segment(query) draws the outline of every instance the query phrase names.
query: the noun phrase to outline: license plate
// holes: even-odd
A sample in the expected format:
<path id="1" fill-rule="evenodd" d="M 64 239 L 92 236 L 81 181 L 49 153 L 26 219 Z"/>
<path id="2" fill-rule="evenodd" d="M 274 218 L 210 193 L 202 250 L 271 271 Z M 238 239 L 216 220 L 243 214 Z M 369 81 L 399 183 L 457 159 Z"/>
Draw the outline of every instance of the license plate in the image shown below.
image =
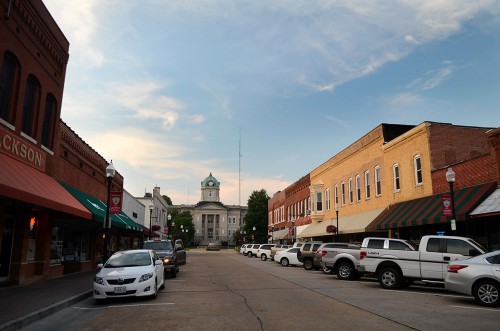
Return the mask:
<path id="1" fill-rule="evenodd" d="M 114 287 L 114 293 L 119 294 L 120 294 L 126 293 L 126 286 L 122 286 L 120 287 Z"/>

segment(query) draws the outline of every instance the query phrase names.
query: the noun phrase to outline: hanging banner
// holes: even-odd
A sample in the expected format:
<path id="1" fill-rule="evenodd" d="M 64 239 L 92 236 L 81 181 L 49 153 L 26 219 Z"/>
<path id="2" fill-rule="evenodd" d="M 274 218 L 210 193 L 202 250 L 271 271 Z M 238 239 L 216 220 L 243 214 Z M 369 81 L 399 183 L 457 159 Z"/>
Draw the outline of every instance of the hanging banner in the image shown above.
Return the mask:
<path id="1" fill-rule="evenodd" d="M 447 194 L 443 194 L 442 196 L 442 200 L 443 216 L 453 216 L 452 206 L 451 195 Z"/>
<path id="2" fill-rule="evenodd" d="M 116 192 L 110 192 L 110 203 L 109 210 L 110 214 L 120 214 L 122 209 L 122 192 L 114 191 Z"/>

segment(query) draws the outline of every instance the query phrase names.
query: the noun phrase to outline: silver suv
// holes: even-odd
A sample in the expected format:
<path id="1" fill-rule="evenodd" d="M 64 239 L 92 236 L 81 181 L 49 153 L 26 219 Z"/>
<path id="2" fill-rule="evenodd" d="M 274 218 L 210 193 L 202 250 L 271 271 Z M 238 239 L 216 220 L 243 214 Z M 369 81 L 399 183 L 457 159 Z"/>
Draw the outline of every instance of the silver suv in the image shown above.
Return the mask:
<path id="1" fill-rule="evenodd" d="M 247 257 L 257 256 L 257 252 L 259 248 L 262 244 L 251 244 L 247 246 L 246 250 L 247 254 Z"/>

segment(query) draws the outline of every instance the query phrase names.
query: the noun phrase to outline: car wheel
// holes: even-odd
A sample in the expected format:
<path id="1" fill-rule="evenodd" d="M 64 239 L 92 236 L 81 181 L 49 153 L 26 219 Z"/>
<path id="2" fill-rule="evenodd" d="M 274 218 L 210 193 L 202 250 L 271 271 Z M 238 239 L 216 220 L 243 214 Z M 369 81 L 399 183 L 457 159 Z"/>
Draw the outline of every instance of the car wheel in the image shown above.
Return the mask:
<path id="1" fill-rule="evenodd" d="M 496 306 L 500 304 L 499 296 L 500 288 L 500 284 L 494 281 L 490 280 L 481 280 L 478 284 L 474 286 L 473 292 L 476 302 L 484 306 Z"/>
<path id="2" fill-rule="evenodd" d="M 170 273 L 171 278 L 175 278 L 177 277 L 177 273 L 176 268 L 177 268 L 176 266 L 173 268 L 169 270 L 171 270 Z"/>
<path id="3" fill-rule="evenodd" d="M 268 260 L 267 259 L 267 258 L 266 254 L 262 254 L 261 256 L 261 260 L 264 261 Z"/>
<path id="4" fill-rule="evenodd" d="M 160 285 L 160 289 L 164 289 L 165 287 L 165 273 L 162 274 L 163 278 L 163 281 L 161 287 Z"/>
<path id="5" fill-rule="evenodd" d="M 309 259 L 305 259 L 307 260 L 304 260 L 303 265 L 306 270 L 312 270 L 313 268 L 313 261 Z"/>
<path id="6" fill-rule="evenodd" d="M 354 274 L 355 272 L 354 267 L 351 263 L 347 262 L 341 262 L 338 267 L 337 270 L 337 277 L 342 280 L 351 280 L 354 278 Z"/>
<path id="7" fill-rule="evenodd" d="M 333 269 L 325 266 L 323 266 L 322 269 L 321 269 L 324 274 L 333 274 Z"/>
<path id="8" fill-rule="evenodd" d="M 282 266 L 287 267 L 289 264 L 289 260 L 286 258 L 282 258 L 280 262 Z"/>
<path id="9" fill-rule="evenodd" d="M 151 296 L 151 299 L 156 299 L 157 297 L 158 286 L 157 285 L 157 280 L 155 280 L 154 287 L 153 286 L 154 292 Z"/>
<path id="10" fill-rule="evenodd" d="M 252 257 L 252 253 L 250 251 L 247 255 L 247 257 L 251 258 Z"/>
<path id="11" fill-rule="evenodd" d="M 379 283 L 383 288 L 388 289 L 396 289 L 400 288 L 403 278 L 399 272 L 394 268 L 390 267 L 386 267 L 381 270 L 378 277 Z"/>

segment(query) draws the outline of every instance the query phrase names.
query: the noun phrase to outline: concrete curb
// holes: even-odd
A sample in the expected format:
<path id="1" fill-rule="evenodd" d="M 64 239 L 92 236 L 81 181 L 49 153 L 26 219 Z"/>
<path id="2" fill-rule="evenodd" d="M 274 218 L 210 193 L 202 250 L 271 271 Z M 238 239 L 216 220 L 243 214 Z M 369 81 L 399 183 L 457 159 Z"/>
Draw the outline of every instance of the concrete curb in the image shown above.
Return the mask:
<path id="1" fill-rule="evenodd" d="M 0 331 L 5 331 L 18 330 L 30 324 L 54 313 L 57 311 L 67 307 L 83 300 L 91 296 L 92 296 L 92 289 L 87 291 L 79 294 L 69 298 L 28 314 L 16 319 L 5 323 L 0 326 Z"/>

